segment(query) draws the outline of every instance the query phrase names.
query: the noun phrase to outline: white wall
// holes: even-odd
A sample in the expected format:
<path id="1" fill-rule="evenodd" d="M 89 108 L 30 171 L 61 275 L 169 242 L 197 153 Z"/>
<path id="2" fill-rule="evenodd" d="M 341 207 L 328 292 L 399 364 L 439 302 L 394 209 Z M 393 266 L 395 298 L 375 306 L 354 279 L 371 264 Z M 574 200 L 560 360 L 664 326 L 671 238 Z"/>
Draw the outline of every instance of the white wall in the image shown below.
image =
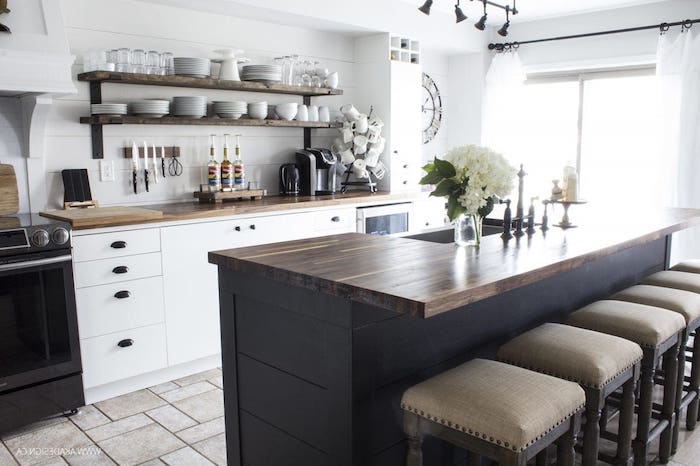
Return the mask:
<path id="1" fill-rule="evenodd" d="M 449 122 L 451 119 L 450 111 L 448 107 L 450 102 L 449 71 L 449 57 L 445 54 L 437 53 L 423 50 L 422 55 L 422 63 L 423 71 L 431 77 L 435 82 L 439 90 L 442 99 L 444 111 L 440 128 L 434 139 L 422 147 L 422 161 L 426 163 L 430 161 L 436 156 L 442 157 L 448 149 L 448 142 Z"/>
<path id="2" fill-rule="evenodd" d="M 13 165 L 17 178 L 19 190 L 20 212 L 25 213 L 29 211 L 29 202 L 27 173 L 25 159 L 22 154 L 22 149 L 21 147 L 23 136 L 21 106 L 18 99 L 3 96 L 0 100 L 0 163 Z"/>

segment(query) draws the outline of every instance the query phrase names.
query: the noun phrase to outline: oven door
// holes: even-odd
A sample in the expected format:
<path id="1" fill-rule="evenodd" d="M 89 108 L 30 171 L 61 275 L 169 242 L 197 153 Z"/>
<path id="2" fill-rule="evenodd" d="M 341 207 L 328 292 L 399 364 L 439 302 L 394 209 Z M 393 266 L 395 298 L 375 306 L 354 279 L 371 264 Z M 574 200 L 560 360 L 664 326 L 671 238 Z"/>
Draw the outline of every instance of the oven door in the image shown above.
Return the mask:
<path id="1" fill-rule="evenodd" d="M 19 262 L 3 261 L 0 265 L 0 393 L 33 384 L 51 380 L 81 372 L 81 366 L 71 257 L 69 249 L 41 256 L 28 256 L 29 260 Z"/>
<path id="2" fill-rule="evenodd" d="M 412 203 L 402 203 L 382 206 L 357 208 L 357 232 L 376 235 L 386 235 L 399 233 L 403 233 L 409 231 L 409 225 Z"/>

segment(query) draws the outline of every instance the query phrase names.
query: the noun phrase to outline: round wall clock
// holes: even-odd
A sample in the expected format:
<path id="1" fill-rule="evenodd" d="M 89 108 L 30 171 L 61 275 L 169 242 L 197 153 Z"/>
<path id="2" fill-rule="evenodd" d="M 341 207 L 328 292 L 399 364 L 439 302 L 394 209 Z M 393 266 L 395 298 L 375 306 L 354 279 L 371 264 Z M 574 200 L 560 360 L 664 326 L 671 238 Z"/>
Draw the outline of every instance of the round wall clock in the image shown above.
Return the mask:
<path id="1" fill-rule="evenodd" d="M 434 80 L 428 74 L 422 73 L 423 100 L 421 108 L 423 116 L 423 143 L 426 144 L 434 139 L 440 127 L 442 121 L 443 109 L 441 96 L 438 88 Z"/>

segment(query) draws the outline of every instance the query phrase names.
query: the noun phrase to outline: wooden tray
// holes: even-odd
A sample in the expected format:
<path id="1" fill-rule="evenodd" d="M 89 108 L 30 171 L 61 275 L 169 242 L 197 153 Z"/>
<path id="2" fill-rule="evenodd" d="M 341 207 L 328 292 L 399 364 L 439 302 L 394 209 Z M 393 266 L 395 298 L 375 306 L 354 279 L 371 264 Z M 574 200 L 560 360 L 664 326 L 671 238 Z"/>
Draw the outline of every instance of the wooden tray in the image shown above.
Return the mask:
<path id="1" fill-rule="evenodd" d="M 70 223 L 74 228 L 92 228 L 149 221 L 161 219 L 163 216 L 162 212 L 138 207 L 123 207 L 116 206 L 112 207 L 101 207 L 85 209 L 59 210 L 39 213 L 41 216 L 66 221 Z"/>
<path id="2" fill-rule="evenodd" d="M 200 191 L 194 192 L 194 197 L 199 199 L 200 202 L 217 203 L 221 203 L 225 201 L 238 200 L 258 200 L 263 198 L 264 191 L 260 189 L 256 190 L 239 190 L 228 192 L 204 192 Z"/>

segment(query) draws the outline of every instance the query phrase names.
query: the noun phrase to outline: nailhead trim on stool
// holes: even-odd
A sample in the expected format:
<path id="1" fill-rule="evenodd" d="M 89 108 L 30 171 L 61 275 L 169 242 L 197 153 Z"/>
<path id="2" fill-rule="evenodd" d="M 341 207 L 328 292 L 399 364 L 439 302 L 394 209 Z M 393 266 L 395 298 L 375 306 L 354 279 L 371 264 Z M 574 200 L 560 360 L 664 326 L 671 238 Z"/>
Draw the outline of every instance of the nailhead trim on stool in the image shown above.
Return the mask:
<path id="1" fill-rule="evenodd" d="M 675 414 L 678 359 L 678 352 L 685 326 L 685 320 L 680 314 L 662 308 L 615 300 L 603 300 L 591 304 L 571 314 L 567 323 L 572 325 L 615 335 L 633 341 L 641 346 L 644 354 L 641 365 L 640 394 L 638 400 L 638 414 L 637 437 L 634 442 L 635 450 L 635 466 L 647 465 L 647 454 L 650 442 L 660 434 L 660 460 L 665 463 L 671 455 Z M 666 426 L 655 430 L 651 427 L 653 400 L 654 376 L 657 369 L 658 360 L 663 356 L 663 371 L 666 376 L 664 383 L 664 397 L 661 420 L 655 425 Z"/>

